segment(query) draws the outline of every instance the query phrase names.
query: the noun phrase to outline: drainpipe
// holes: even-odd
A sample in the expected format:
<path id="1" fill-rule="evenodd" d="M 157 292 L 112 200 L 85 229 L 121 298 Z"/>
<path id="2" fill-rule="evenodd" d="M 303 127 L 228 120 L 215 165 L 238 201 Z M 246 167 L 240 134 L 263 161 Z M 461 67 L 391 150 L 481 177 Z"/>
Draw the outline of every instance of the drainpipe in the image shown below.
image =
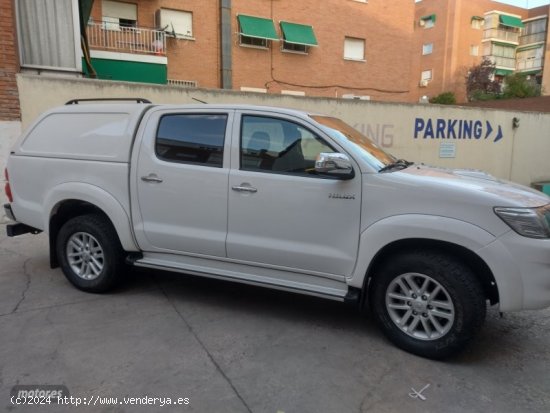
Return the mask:
<path id="1" fill-rule="evenodd" d="M 231 19 L 231 0 L 220 0 L 220 22 L 221 28 L 220 33 L 221 55 L 221 89 L 232 89 L 232 42 Z"/>

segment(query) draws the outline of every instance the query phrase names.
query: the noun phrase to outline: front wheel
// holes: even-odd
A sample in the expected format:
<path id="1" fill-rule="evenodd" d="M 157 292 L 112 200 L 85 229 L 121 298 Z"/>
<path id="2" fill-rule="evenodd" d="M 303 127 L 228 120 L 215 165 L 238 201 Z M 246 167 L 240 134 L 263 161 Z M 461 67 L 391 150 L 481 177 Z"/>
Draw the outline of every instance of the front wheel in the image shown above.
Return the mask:
<path id="1" fill-rule="evenodd" d="M 98 293 L 108 291 L 120 280 L 123 270 L 123 251 L 116 232 L 110 222 L 100 214 L 89 214 L 75 217 L 69 220 L 62 226 L 57 237 L 56 246 L 59 263 L 67 279 L 75 286 L 83 291 Z"/>
<path id="2" fill-rule="evenodd" d="M 407 351 L 427 358 L 438 359 L 447 357 L 463 349 L 479 330 L 485 318 L 486 310 L 486 301 L 481 284 L 471 269 L 452 257 L 442 253 L 422 251 L 418 250 L 392 257 L 378 268 L 371 283 L 370 297 L 371 310 L 385 335 L 397 346 Z"/>

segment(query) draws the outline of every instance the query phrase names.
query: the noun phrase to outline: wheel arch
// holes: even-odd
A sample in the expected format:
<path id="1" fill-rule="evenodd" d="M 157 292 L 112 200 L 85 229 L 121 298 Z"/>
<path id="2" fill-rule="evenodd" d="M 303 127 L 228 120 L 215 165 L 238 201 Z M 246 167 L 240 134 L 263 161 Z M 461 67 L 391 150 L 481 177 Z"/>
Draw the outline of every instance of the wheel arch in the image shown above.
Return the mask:
<path id="1" fill-rule="evenodd" d="M 470 268 L 481 283 L 485 296 L 492 305 L 496 304 L 500 301 L 498 287 L 492 271 L 485 261 L 473 251 L 461 245 L 446 241 L 424 238 L 409 238 L 391 242 L 383 247 L 377 252 L 369 265 L 365 276 L 361 303 L 363 306 L 368 299 L 370 288 L 369 288 L 378 268 L 388 259 L 401 251 L 420 248 L 443 253 L 459 259 L 464 264 Z"/>
<path id="2" fill-rule="evenodd" d="M 56 250 L 56 238 L 62 225 L 70 219 L 74 217 L 91 213 L 96 213 L 105 217 L 115 230 L 122 246 L 125 251 L 139 251 L 132 232 L 130 218 L 121 204 L 111 194 L 96 186 L 78 183 L 68 183 L 57 187 L 50 193 L 45 203 L 44 228 L 47 228 L 49 234 L 50 254 L 50 264 L 53 269 L 58 266 Z"/>

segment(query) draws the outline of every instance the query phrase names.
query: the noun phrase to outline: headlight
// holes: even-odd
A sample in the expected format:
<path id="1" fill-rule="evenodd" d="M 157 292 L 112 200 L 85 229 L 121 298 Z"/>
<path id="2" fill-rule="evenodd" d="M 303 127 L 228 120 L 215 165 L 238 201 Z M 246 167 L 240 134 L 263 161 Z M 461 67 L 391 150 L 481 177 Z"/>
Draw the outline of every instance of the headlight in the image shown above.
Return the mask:
<path id="1" fill-rule="evenodd" d="M 545 206 L 536 208 L 512 208 L 500 207 L 494 208 L 495 213 L 516 232 L 523 236 L 533 238 L 550 238 L 550 204 Z"/>

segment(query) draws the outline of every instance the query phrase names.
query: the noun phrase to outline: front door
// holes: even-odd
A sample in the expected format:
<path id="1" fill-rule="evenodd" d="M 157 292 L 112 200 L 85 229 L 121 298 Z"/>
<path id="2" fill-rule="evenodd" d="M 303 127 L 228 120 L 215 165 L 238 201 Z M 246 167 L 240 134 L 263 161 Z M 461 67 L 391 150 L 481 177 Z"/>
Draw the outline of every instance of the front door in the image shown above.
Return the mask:
<path id="1" fill-rule="evenodd" d="M 337 147 L 328 141 L 313 125 L 289 116 L 276 116 L 260 112 L 248 112 L 236 115 L 231 158 L 232 167 L 229 178 L 229 204 L 227 246 L 228 258 L 264 266 L 308 273 L 332 274 L 343 276 L 352 274 L 355 263 L 359 241 L 361 194 L 361 173 L 355 165 L 356 176 L 350 180 L 339 180 L 316 175 L 313 170 L 316 157 L 321 152 L 338 152 Z"/>

